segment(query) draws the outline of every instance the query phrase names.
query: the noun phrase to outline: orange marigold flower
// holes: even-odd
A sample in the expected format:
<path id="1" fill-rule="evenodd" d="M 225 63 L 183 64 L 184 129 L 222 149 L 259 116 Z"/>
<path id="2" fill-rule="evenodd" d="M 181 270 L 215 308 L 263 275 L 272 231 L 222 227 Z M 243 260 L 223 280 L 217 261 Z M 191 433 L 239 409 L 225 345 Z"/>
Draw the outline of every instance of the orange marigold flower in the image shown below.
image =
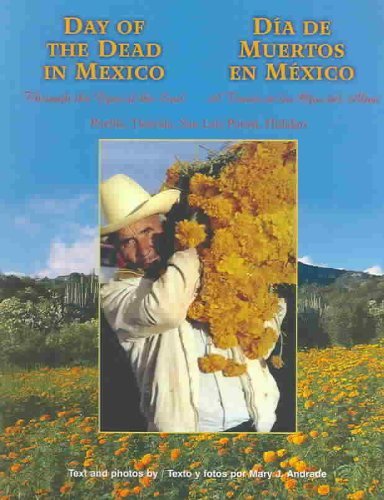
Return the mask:
<path id="1" fill-rule="evenodd" d="M 166 182 L 167 188 L 172 188 L 176 186 L 179 180 L 180 176 L 180 163 L 176 163 L 169 167 L 166 173 Z"/>
<path id="2" fill-rule="evenodd" d="M 263 458 L 266 463 L 268 463 L 276 461 L 277 457 L 277 454 L 273 451 L 268 451 L 263 453 Z"/>
<path id="3" fill-rule="evenodd" d="M 230 441 L 229 438 L 225 437 L 223 438 L 222 438 L 218 440 L 218 444 L 223 445 L 227 445 L 229 442 Z"/>
<path id="4" fill-rule="evenodd" d="M 298 445 L 299 445 L 303 444 L 306 440 L 307 439 L 305 435 L 301 434 L 297 435 L 294 435 L 292 438 L 292 443 Z"/>
<path id="5" fill-rule="evenodd" d="M 240 277 L 246 277 L 250 270 L 249 266 L 247 264 L 245 259 L 232 252 L 230 255 L 225 255 L 221 260 L 216 266 L 216 267 L 219 272 L 226 273 L 230 275 L 236 275 Z"/>
<path id="6" fill-rule="evenodd" d="M 294 478 L 290 478 L 285 481 L 284 485 L 287 490 L 291 490 L 295 488 L 297 484 L 297 480 L 293 479 Z"/>
<path id="7" fill-rule="evenodd" d="M 213 177 L 210 177 L 200 173 L 196 173 L 191 177 L 190 182 L 190 189 L 191 193 L 200 196 L 212 196 L 218 193 L 217 182 Z"/>
<path id="8" fill-rule="evenodd" d="M 330 491 L 330 489 L 329 485 L 320 485 L 319 487 L 318 485 L 317 491 L 319 495 L 324 496 L 328 495 Z"/>
<path id="9" fill-rule="evenodd" d="M 239 344 L 236 336 L 234 335 L 226 335 L 216 336 L 214 335 L 215 344 L 218 348 L 222 349 L 226 349 L 234 347 Z"/>
<path id="10" fill-rule="evenodd" d="M 10 466 L 10 471 L 13 472 L 17 473 L 18 472 L 22 469 L 22 465 L 20 464 L 14 464 Z"/>
<path id="11" fill-rule="evenodd" d="M 116 456 L 118 456 L 126 452 L 127 450 L 127 448 L 126 447 L 122 447 L 118 449 L 114 452 L 115 457 Z"/>
<path id="12" fill-rule="evenodd" d="M 92 443 L 91 439 L 81 439 L 80 442 L 80 444 L 90 444 Z"/>
<path id="13" fill-rule="evenodd" d="M 295 465 L 299 460 L 299 457 L 295 456 L 293 457 L 291 457 L 288 462 L 291 467 Z"/>
<path id="14" fill-rule="evenodd" d="M 118 489 L 117 492 L 117 496 L 123 498 L 124 498 L 130 495 L 132 491 L 127 488 L 123 488 L 125 489 Z"/>
<path id="15" fill-rule="evenodd" d="M 175 237 L 179 244 L 180 248 L 184 249 L 196 247 L 206 239 L 206 233 L 205 226 L 195 221 L 186 220 L 182 220 L 176 224 L 176 233 Z"/>
<path id="16" fill-rule="evenodd" d="M 194 469 L 198 467 L 200 467 L 201 463 L 202 462 L 196 461 L 198 462 L 192 462 L 190 465 L 190 469 Z"/>
<path id="17" fill-rule="evenodd" d="M 72 490 L 73 484 L 71 483 L 64 483 L 60 488 L 60 493 L 64 494 Z"/>
<path id="18" fill-rule="evenodd" d="M 146 454 L 141 458 L 141 462 L 145 465 L 143 466 L 148 466 L 152 461 L 153 458 L 151 454 Z"/>
<path id="19" fill-rule="evenodd" d="M 350 500 L 361 500 L 364 498 L 365 494 L 365 493 L 363 490 L 359 490 L 355 492 L 347 495 L 347 499 Z"/>
<path id="20" fill-rule="evenodd" d="M 263 327 L 265 321 L 270 320 L 278 310 L 278 301 L 276 293 L 271 291 L 271 284 L 296 283 L 296 176 L 296 147 L 293 142 L 247 141 L 233 147 L 227 164 L 206 170 L 209 174 L 194 173 L 188 164 L 182 174 L 190 175 L 188 199 L 189 206 L 197 209 L 207 215 L 210 232 L 209 246 L 200 252 L 204 275 L 202 286 L 188 314 L 190 318 L 208 323 L 215 347 L 225 349 L 239 345 L 248 358 L 257 359 L 265 356 L 276 341 L 276 334 L 272 329 Z M 197 246 L 203 236 L 196 238 L 198 226 L 197 222 L 181 221 L 180 230 L 186 224 L 186 232 L 178 234 L 176 240 L 185 245 Z M 199 361 L 199 369 L 206 373 L 224 369 L 205 359 Z M 178 183 L 178 163 L 167 174 L 168 185 L 173 180 L 169 177 L 175 176 Z M 277 367 L 282 365 L 282 359 L 272 358 Z M 240 375 L 236 369 L 231 375 Z M 302 397 L 307 397 L 306 388 Z"/>
<path id="21" fill-rule="evenodd" d="M 37 489 L 35 492 L 36 495 L 46 495 L 50 493 L 52 491 L 49 489 Z"/>
<path id="22" fill-rule="evenodd" d="M 307 466 L 305 462 L 303 461 L 297 461 L 294 466 L 296 471 L 300 472 L 305 471 Z"/>
<path id="23" fill-rule="evenodd" d="M 310 437 L 314 438 L 318 437 L 319 434 L 318 431 L 310 431 L 309 433 Z"/>
<path id="24" fill-rule="evenodd" d="M 282 356 L 277 355 L 273 355 L 272 357 L 271 355 L 271 362 L 273 366 L 277 369 L 281 369 L 284 365 L 284 363 L 281 357 Z"/>
<path id="25" fill-rule="evenodd" d="M 174 449 L 172 449 L 170 453 L 170 456 L 172 460 L 177 460 L 179 457 L 181 453 L 180 449 L 176 448 Z"/>
<path id="26" fill-rule="evenodd" d="M 134 469 L 137 470 L 141 470 L 145 468 L 145 467 L 142 461 L 140 460 L 134 462 Z"/>
<path id="27" fill-rule="evenodd" d="M 223 356 L 215 354 L 211 354 L 206 356 L 198 358 L 198 364 L 201 371 L 205 373 L 208 373 L 221 370 L 225 367 L 227 360 Z"/>
<path id="28" fill-rule="evenodd" d="M 224 376 L 229 377 L 240 376 L 245 373 L 247 369 L 247 365 L 238 363 L 231 360 L 227 360 L 226 364 L 222 371 Z"/>
<path id="29" fill-rule="evenodd" d="M 143 477 L 139 479 L 140 484 L 141 484 L 145 487 L 149 487 L 150 483 L 151 485 L 152 479 L 150 477 L 146 476 Z"/>

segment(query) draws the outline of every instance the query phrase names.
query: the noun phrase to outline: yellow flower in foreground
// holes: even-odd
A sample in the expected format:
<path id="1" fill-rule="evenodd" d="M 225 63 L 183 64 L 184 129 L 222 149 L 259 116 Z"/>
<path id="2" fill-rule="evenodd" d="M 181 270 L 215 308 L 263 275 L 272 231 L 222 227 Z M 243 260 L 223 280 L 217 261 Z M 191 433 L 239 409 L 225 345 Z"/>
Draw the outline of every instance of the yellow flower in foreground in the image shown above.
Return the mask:
<path id="1" fill-rule="evenodd" d="M 151 483 L 153 478 L 146 476 L 143 477 L 139 479 L 140 484 L 147 488 Z"/>
<path id="2" fill-rule="evenodd" d="M 273 451 L 268 451 L 263 453 L 263 458 L 266 463 L 268 463 L 276 461 L 277 457 L 277 454 Z"/>
<path id="3" fill-rule="evenodd" d="M 348 494 L 347 497 L 348 500 L 361 500 L 364 498 L 365 494 L 366 493 L 362 490 L 359 490 L 351 494 Z"/>
<path id="4" fill-rule="evenodd" d="M 152 460 L 152 455 L 150 454 L 146 454 L 141 458 L 141 462 L 146 466 L 150 464 Z"/>
<path id="5" fill-rule="evenodd" d="M 60 488 L 60 493 L 64 494 L 72 490 L 73 484 L 71 483 L 64 483 Z"/>
<path id="6" fill-rule="evenodd" d="M 123 489 L 117 490 L 117 493 L 118 497 L 124 498 L 130 495 L 131 491 L 128 489 L 127 488 Z"/>
<path id="7" fill-rule="evenodd" d="M 305 462 L 303 461 L 297 461 L 295 464 L 295 470 L 299 472 L 305 471 L 305 470 L 307 466 Z"/>
<path id="8" fill-rule="evenodd" d="M 227 445 L 229 442 L 229 438 L 225 437 L 223 438 L 222 438 L 218 440 L 218 444 L 223 445 Z"/>
<path id="9" fill-rule="evenodd" d="M 292 438 L 291 442 L 294 444 L 299 445 L 303 444 L 306 440 L 306 436 L 302 434 L 298 434 L 300 435 L 296 435 L 292 436 Z"/>
<path id="10" fill-rule="evenodd" d="M 294 478 L 290 478 L 285 481 L 284 485 L 287 490 L 291 490 L 295 488 L 297 483 L 297 480 L 293 479 Z"/>
<path id="11" fill-rule="evenodd" d="M 328 495 L 330 491 L 330 489 L 329 485 L 320 485 L 317 490 L 317 491 L 319 495 L 324 496 Z"/>
<path id="12" fill-rule="evenodd" d="M 171 450 L 170 455 L 172 460 L 176 460 L 178 457 L 179 459 L 179 457 L 181 453 L 180 449 L 176 448 Z"/>
<path id="13" fill-rule="evenodd" d="M 19 464 L 13 464 L 12 466 L 11 464 L 10 470 L 11 472 L 15 472 L 15 473 L 19 472 L 22 468 L 23 467 Z"/>
<path id="14" fill-rule="evenodd" d="M 291 457 L 288 462 L 290 466 L 294 466 L 299 460 L 300 459 L 296 456 L 292 457 Z"/>

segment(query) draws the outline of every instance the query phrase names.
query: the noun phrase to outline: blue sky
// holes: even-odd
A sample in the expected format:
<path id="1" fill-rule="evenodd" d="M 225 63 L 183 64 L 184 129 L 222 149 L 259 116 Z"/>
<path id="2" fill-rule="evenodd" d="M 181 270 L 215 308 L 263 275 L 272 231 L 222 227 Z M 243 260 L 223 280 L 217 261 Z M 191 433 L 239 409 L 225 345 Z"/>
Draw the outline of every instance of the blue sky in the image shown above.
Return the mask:
<path id="1" fill-rule="evenodd" d="M 382 230 L 384 210 L 383 131 L 384 126 L 382 97 L 383 79 L 383 4 L 378 0 L 360 2 L 317 0 L 260 2 L 256 5 L 252 0 L 178 2 L 167 0 L 158 5 L 148 0 L 112 1 L 99 4 L 86 0 L 75 6 L 66 0 L 28 2 L 7 0 L 1 3 L 2 31 L 0 69 L 7 77 L 0 82 L 3 181 L 0 185 L 0 221 L 3 231 L 0 271 L 53 276 L 74 271 L 90 271 L 96 264 L 98 140 L 112 138 L 135 138 L 221 139 L 290 138 L 299 140 L 299 252 L 305 261 L 334 267 L 361 270 L 377 267 L 379 273 L 384 267 L 383 253 L 384 239 Z M 157 62 L 166 66 L 167 76 L 162 82 L 108 82 L 42 81 L 41 66 L 48 63 L 45 41 L 66 40 L 62 33 L 62 17 L 74 14 L 87 19 L 145 19 L 147 24 L 140 41 L 161 41 L 164 53 Z M 297 26 L 304 19 L 332 19 L 333 34 L 328 43 L 345 42 L 347 53 L 343 63 L 356 67 L 356 79 L 351 82 L 230 82 L 227 77 L 227 64 L 237 64 L 238 39 L 251 39 L 251 16 L 277 16 L 294 21 Z M 92 129 L 89 124 L 92 117 L 106 120 L 112 118 L 130 122 L 134 117 L 148 120 L 211 119 L 263 120 L 269 118 L 305 120 L 309 125 L 306 130 L 194 129 L 155 130 L 151 129 Z M 106 164 L 115 169 L 132 165 L 142 172 L 150 190 L 155 190 L 168 161 L 177 152 L 172 144 L 162 151 L 135 146 L 134 150 L 116 144 L 105 149 Z M 208 103 L 208 95 L 230 91 L 250 96 L 282 95 L 297 96 L 304 92 L 326 98 L 330 95 L 342 95 L 344 104 L 309 105 L 296 102 L 292 105 Z M 53 95 L 85 93 L 92 98 L 89 104 L 44 104 L 27 101 L 24 94 L 28 90 Z M 127 104 L 99 105 L 94 98 L 99 91 L 118 96 L 153 94 L 152 104 Z M 358 93 L 379 97 L 381 104 L 347 104 L 347 98 Z M 177 154 L 186 160 L 197 153 L 192 143 L 178 143 Z M 186 96 L 183 104 L 168 105 L 158 99 L 163 93 Z M 285 37 L 271 37 L 268 41 L 286 42 Z M 109 38 L 121 41 L 128 40 L 111 33 Z M 75 41 L 96 42 L 79 35 Z M 298 34 L 293 41 L 305 41 Z M 137 64 L 127 59 L 123 64 Z M 323 42 L 315 37 L 311 42 Z M 64 63 L 57 59 L 50 62 Z"/>

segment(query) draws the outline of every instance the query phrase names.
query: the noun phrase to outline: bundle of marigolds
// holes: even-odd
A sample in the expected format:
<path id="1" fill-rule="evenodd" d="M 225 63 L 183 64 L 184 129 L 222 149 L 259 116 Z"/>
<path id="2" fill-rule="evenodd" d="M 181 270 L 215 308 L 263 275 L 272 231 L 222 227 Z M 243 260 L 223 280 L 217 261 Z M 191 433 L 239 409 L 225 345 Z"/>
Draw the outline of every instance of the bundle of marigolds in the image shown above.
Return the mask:
<path id="1" fill-rule="evenodd" d="M 166 187 L 178 187 L 187 193 L 186 201 L 193 212 L 192 218 L 179 221 L 176 226 L 176 238 L 179 249 L 197 246 L 203 266 L 202 285 L 197 298 L 190 308 L 188 315 L 190 319 L 207 323 L 215 346 L 224 349 L 240 346 L 245 355 L 251 359 L 264 357 L 277 340 L 276 330 L 264 326 L 264 321 L 272 319 L 278 309 L 278 298 L 272 285 L 296 283 L 296 151 L 294 142 L 254 141 L 239 143 L 220 154 L 211 156 L 204 162 L 187 163 L 177 162 L 167 172 Z M 246 366 L 226 359 L 219 355 L 212 354 L 199 359 L 200 371 L 207 372 L 222 370 L 225 376 L 239 376 L 246 371 Z"/>

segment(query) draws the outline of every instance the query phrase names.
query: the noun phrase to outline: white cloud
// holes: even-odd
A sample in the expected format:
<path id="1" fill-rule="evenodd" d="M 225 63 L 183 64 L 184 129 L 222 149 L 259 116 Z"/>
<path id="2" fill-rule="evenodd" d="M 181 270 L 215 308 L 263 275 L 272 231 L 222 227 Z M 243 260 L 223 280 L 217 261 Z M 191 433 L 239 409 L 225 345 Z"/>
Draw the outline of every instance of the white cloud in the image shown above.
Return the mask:
<path id="1" fill-rule="evenodd" d="M 314 265 L 312 258 L 309 256 L 303 256 L 298 259 L 299 262 L 310 265 Z"/>
<path id="2" fill-rule="evenodd" d="M 323 263 L 315 263 L 311 257 L 309 256 L 302 256 L 304 257 L 299 257 L 298 260 L 300 262 L 308 265 L 320 267 L 328 267 L 328 265 Z"/>
<path id="3" fill-rule="evenodd" d="M 384 272 L 380 265 L 375 265 L 371 267 L 364 270 L 364 272 L 369 274 L 374 275 L 380 276 L 384 274 Z"/>
<path id="4" fill-rule="evenodd" d="M 27 275 L 24 273 L 19 272 L 15 271 L 7 271 L 3 273 L 1 273 L 7 276 L 11 276 L 24 277 Z"/>
<path id="5" fill-rule="evenodd" d="M 50 247 L 50 252 L 46 267 L 36 273 L 37 277 L 54 277 L 69 274 L 74 272 L 85 273 L 89 273 L 98 267 L 98 239 L 96 236 L 96 228 L 92 228 L 88 226 L 85 226 L 79 230 L 79 238 L 73 242 L 65 242 L 59 239 L 52 240 Z"/>

